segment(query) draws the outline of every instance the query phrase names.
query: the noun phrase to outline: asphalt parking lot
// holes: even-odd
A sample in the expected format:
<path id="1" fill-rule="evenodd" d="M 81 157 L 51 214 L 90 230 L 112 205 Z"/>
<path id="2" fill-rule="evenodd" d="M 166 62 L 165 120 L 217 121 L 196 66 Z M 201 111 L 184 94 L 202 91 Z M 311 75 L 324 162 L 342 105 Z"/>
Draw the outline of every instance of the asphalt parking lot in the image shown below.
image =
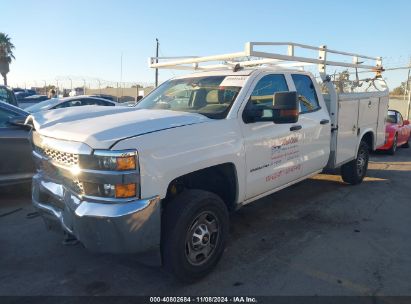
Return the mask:
<path id="1" fill-rule="evenodd" d="M 132 256 L 99 255 L 88 252 L 81 245 L 63 246 L 61 236 L 46 231 L 41 218 L 31 216 L 33 211 L 28 193 L 20 190 L 0 194 L 0 295 L 235 295 L 411 295 L 411 198 L 411 149 L 400 149 L 395 157 L 379 154 L 372 155 L 368 176 L 362 185 L 349 186 L 342 183 L 339 176 L 322 174 L 265 198 L 240 210 L 231 216 L 231 229 L 229 245 L 220 263 L 213 273 L 201 281 L 190 285 L 181 284 L 161 269 L 142 265 Z"/>

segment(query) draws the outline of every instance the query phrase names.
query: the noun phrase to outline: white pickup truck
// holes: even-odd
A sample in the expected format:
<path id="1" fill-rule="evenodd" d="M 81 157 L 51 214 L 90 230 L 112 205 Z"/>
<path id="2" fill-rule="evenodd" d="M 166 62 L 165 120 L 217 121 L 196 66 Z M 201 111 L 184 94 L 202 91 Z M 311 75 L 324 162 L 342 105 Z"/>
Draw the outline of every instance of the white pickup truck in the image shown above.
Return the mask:
<path id="1" fill-rule="evenodd" d="M 182 280 L 191 280 L 203 277 L 215 266 L 223 253 L 229 229 L 229 212 L 265 196 L 319 173 L 325 168 L 341 168 L 342 179 L 349 184 L 360 184 L 367 172 L 369 152 L 385 142 L 385 121 L 388 105 L 388 91 L 384 85 L 376 85 L 379 79 L 367 79 L 362 93 L 356 92 L 361 85 L 356 80 L 347 87 L 350 93 L 344 93 L 344 85 L 337 88 L 329 76 L 324 73 L 327 65 L 350 67 L 380 72 L 382 68 L 378 57 L 376 66 L 367 66 L 361 63 L 327 62 L 325 56 L 326 52 L 336 52 L 319 47 L 320 58 L 311 59 L 294 56 L 294 48 L 303 46 L 289 43 L 289 54 L 255 52 L 256 44 L 248 43 L 244 52 L 218 56 L 185 58 L 161 63 L 152 59 L 151 67 L 194 68 L 201 72 L 170 79 L 157 88 L 134 108 L 118 107 L 83 107 L 40 112 L 29 117 L 27 123 L 32 124 L 33 155 L 39 169 L 33 179 L 32 203 L 41 213 L 48 228 L 56 228 L 73 236 L 91 250 L 105 252 L 145 254 L 156 258 Z M 321 89 L 312 74 L 297 69 L 293 70 L 284 68 L 286 60 L 293 62 L 319 64 L 323 81 Z M 225 61 L 223 65 L 200 65 L 210 61 Z M 245 61 L 231 60 L 247 57 Z M 255 61 L 248 59 L 254 55 Z"/>

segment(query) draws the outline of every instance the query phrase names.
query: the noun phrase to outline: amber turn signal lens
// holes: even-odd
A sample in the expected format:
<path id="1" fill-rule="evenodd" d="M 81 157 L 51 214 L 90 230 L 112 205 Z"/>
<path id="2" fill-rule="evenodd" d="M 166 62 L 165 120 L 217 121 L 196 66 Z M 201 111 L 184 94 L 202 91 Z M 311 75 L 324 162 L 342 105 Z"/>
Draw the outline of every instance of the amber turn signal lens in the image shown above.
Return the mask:
<path id="1" fill-rule="evenodd" d="M 136 168 L 136 161 L 135 156 L 127 156 L 125 157 L 119 157 L 116 159 L 117 165 L 117 170 L 135 170 Z"/>
<path id="2" fill-rule="evenodd" d="M 135 197 L 136 195 L 136 184 L 119 184 L 115 186 L 115 197 L 118 198 L 126 198 Z"/>

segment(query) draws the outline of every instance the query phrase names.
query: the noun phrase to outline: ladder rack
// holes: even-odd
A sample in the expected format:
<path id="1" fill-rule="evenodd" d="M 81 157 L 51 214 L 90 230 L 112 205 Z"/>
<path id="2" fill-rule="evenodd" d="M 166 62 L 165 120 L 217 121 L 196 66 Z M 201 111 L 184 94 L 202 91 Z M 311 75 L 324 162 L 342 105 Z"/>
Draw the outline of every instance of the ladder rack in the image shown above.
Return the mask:
<path id="1" fill-rule="evenodd" d="M 290 42 L 247 42 L 243 51 L 232 53 L 208 56 L 201 57 L 195 56 L 173 57 L 151 57 L 149 60 L 149 67 L 159 69 L 196 70 L 232 69 L 235 67 L 249 67 L 267 65 L 281 67 L 298 67 L 317 64 L 320 73 L 325 74 L 327 66 L 334 66 L 360 69 L 380 73 L 384 70 L 382 66 L 382 57 L 373 57 L 346 52 L 329 49 L 324 45 L 318 47 Z M 277 47 L 284 46 L 288 48 L 285 54 L 256 50 L 257 47 Z M 314 51 L 318 51 L 318 57 L 307 57 L 295 56 L 296 48 Z M 351 57 L 351 63 L 340 61 L 332 61 L 327 59 L 328 54 Z M 375 61 L 375 65 L 363 64 L 366 61 Z"/>

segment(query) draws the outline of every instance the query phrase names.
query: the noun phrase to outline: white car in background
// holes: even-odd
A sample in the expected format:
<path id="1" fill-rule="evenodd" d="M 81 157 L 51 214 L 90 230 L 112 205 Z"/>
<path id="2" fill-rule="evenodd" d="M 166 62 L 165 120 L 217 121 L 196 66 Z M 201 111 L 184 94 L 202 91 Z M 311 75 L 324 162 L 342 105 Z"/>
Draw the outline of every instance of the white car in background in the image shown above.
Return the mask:
<path id="1" fill-rule="evenodd" d="M 78 96 L 63 98 L 54 98 L 43 101 L 28 107 L 25 110 L 31 113 L 47 110 L 72 107 L 91 105 L 106 106 L 115 106 L 119 105 L 118 103 L 110 100 L 97 97 L 89 96 L 86 95 L 82 96 Z"/>

